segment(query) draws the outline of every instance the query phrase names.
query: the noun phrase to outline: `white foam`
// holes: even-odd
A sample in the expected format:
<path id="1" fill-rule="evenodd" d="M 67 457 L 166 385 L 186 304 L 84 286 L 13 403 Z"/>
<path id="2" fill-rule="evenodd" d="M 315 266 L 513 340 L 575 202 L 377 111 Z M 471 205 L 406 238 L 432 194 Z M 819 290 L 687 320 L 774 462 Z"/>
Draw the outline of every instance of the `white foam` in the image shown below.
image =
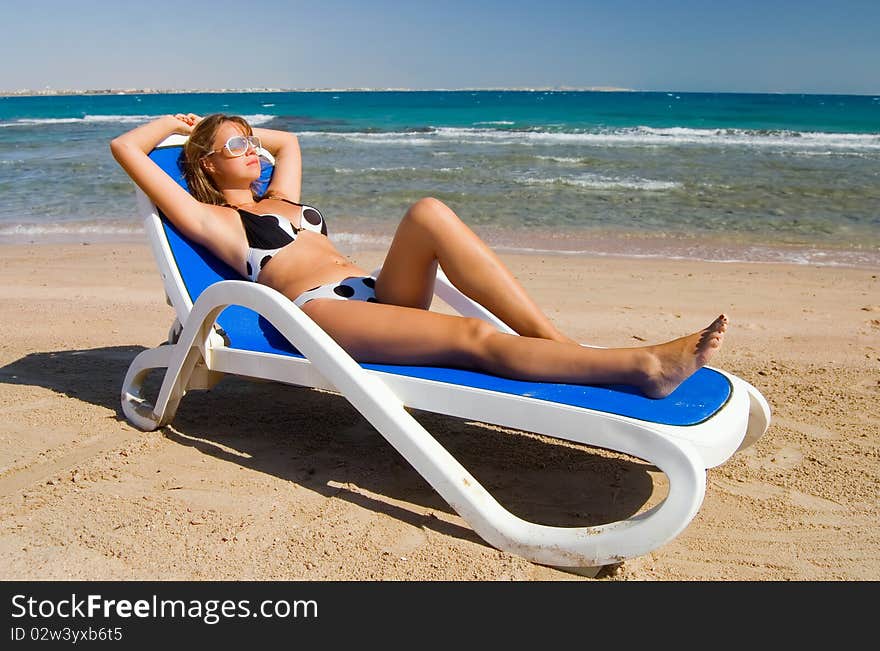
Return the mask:
<path id="1" fill-rule="evenodd" d="M 703 247 L 686 248 L 678 251 L 643 252 L 630 249 L 625 251 L 617 250 L 610 251 L 598 249 L 552 249 L 507 245 L 496 245 L 492 247 L 497 251 L 531 254 L 577 256 L 614 257 L 641 259 L 692 260 L 720 263 L 742 263 L 759 264 L 776 263 L 825 267 L 876 267 L 880 262 L 880 254 L 851 251 L 837 251 L 831 252 L 814 249 L 794 250 L 790 251 L 773 249 L 769 247 L 748 246 L 741 249 L 713 250 Z"/>
<path id="2" fill-rule="evenodd" d="M 608 249 L 595 248 L 569 249 L 540 248 L 496 243 L 490 243 L 495 250 L 531 254 L 608 256 L 634 258 L 703 260 L 713 262 L 740 263 L 784 263 L 830 267 L 880 267 L 880 250 L 872 249 L 861 251 L 848 250 L 834 251 L 813 248 L 791 249 L 775 249 L 770 246 L 717 247 L 703 244 L 680 247 L 674 245 L 661 249 L 654 243 L 641 247 L 628 240 L 626 250 L 613 246 Z M 85 236 L 99 240 L 104 237 L 109 240 L 135 238 L 143 238 L 144 234 L 141 225 L 118 222 L 74 222 L 48 225 L 19 224 L 0 227 L 0 241 L 15 242 L 44 239 L 51 241 L 79 241 Z M 393 239 L 388 236 L 342 231 L 331 232 L 331 238 L 336 244 L 354 248 L 359 246 L 388 247 Z"/>
<path id="3" fill-rule="evenodd" d="M 130 224 L 122 222 L 79 222 L 57 223 L 49 225 L 39 224 L 20 224 L 0 226 L 0 241 L 15 242 L 45 239 L 52 241 L 78 241 L 84 237 L 115 239 L 144 238 L 144 230 L 140 224 Z M 348 232 L 337 231 L 330 234 L 334 242 L 351 246 L 360 245 L 374 245 L 389 246 L 391 241 L 390 237 Z"/>
<path id="4" fill-rule="evenodd" d="M 521 177 L 516 179 L 517 182 L 529 185 L 551 185 L 556 184 L 572 186 L 595 190 L 626 190 L 649 191 L 667 191 L 682 187 L 682 183 L 629 177 L 608 177 L 595 174 L 583 174 L 579 176 L 547 178 Z"/>
<path id="5" fill-rule="evenodd" d="M 253 126 L 257 126 L 268 122 L 277 117 L 278 116 L 266 114 L 254 114 L 252 115 L 247 115 L 243 116 L 247 121 L 247 122 Z"/>
<path id="6" fill-rule="evenodd" d="M 578 164 L 582 163 L 582 159 L 574 157 L 568 157 L 550 156 L 540 155 L 535 157 L 540 160 L 545 160 L 562 163 L 569 164 Z"/>
<path id="7" fill-rule="evenodd" d="M 5 122 L 0 122 L 0 127 L 15 127 L 64 124 L 109 123 L 145 123 L 163 116 L 159 115 L 87 115 L 81 117 L 59 118 L 23 118 Z M 265 114 L 256 114 L 244 116 L 247 121 L 253 125 L 264 124 L 277 116 Z"/>
<path id="8" fill-rule="evenodd" d="M 348 245 L 376 245 L 384 247 L 390 245 L 391 241 L 390 237 L 368 235 L 364 234 L 347 232 L 333 232 L 329 237 L 334 243 Z"/>
<path id="9" fill-rule="evenodd" d="M 88 114 L 83 117 L 83 122 L 113 122 L 128 123 L 148 121 L 161 116 L 141 115 L 88 115 Z"/>
<path id="10" fill-rule="evenodd" d="M 143 232 L 142 226 L 115 226 L 107 224 L 83 223 L 73 223 L 68 225 L 60 224 L 46 225 L 24 224 L 17 224 L 13 226 L 0 227 L 0 234 L 7 235 L 22 235 L 95 233 L 118 234 L 138 233 Z"/>
<path id="11" fill-rule="evenodd" d="M 400 145 L 420 145 L 450 143 L 466 144 L 531 145 L 562 145 L 566 144 L 617 147 L 623 146 L 642 147 L 693 145 L 712 147 L 737 147 L 770 148 L 799 151 L 815 149 L 880 152 L 880 134 L 779 131 L 759 131 L 739 129 L 697 129 L 681 127 L 661 128 L 640 126 L 632 128 L 611 129 L 601 131 L 553 132 L 537 130 L 523 131 L 484 128 L 440 127 L 416 136 L 411 132 L 385 132 L 379 133 L 357 132 L 304 132 L 300 135 L 338 139 L 375 144 Z"/>
<path id="12" fill-rule="evenodd" d="M 141 115 L 87 115 L 77 118 L 23 118 L 7 122 L 0 123 L 0 127 L 33 126 L 38 125 L 98 123 L 135 123 L 146 122 L 161 116 Z"/>
<path id="13" fill-rule="evenodd" d="M 49 119 L 19 119 L 8 122 L 0 123 L 0 127 L 30 126 L 42 124 L 59 124 L 83 122 L 82 118 L 53 118 Z"/>
<path id="14" fill-rule="evenodd" d="M 372 172 L 382 172 L 405 171 L 414 171 L 418 169 L 414 167 L 370 167 L 368 168 L 357 169 L 349 168 L 334 168 L 334 172 L 340 174 L 358 174 Z"/>
<path id="15" fill-rule="evenodd" d="M 680 127 L 662 128 L 640 126 L 633 129 L 626 129 L 607 135 L 597 134 L 600 138 L 606 137 L 628 143 L 657 145 L 672 144 L 686 144 L 784 148 L 806 149 L 813 148 L 832 148 L 880 150 L 880 134 L 833 133 L 823 132 L 803 132 L 783 130 L 775 131 L 768 131 L 737 129 L 697 129 Z"/>
<path id="16" fill-rule="evenodd" d="M 338 174 L 358 174 L 376 172 L 397 172 L 401 171 L 416 172 L 420 171 L 435 172 L 449 172 L 460 171 L 464 169 L 463 167 L 448 167 L 436 168 L 424 167 L 402 166 L 396 167 L 371 167 L 358 169 L 348 168 L 334 168 L 334 172 Z"/>
<path id="17" fill-rule="evenodd" d="M 298 137 L 308 137 L 325 138 L 371 144 L 383 144 L 397 146 L 405 146 L 412 145 L 419 146 L 435 144 L 435 141 L 421 135 L 415 136 L 410 132 L 385 132 L 379 133 L 357 132 L 326 132 L 304 131 L 298 133 Z"/>
<path id="18" fill-rule="evenodd" d="M 783 152 L 798 157 L 817 157 L 826 156 L 843 157 L 866 158 L 877 157 L 874 153 L 846 150 L 842 148 L 837 150 L 796 150 Z"/>
<path id="19" fill-rule="evenodd" d="M 84 222 L 72 222 L 67 224 L 53 224 L 49 225 L 35 224 L 18 224 L 0 227 L 0 237 L 12 237 L 16 238 L 46 236 L 104 235 L 109 236 L 134 235 L 143 233 L 143 228 L 139 225 L 121 225 L 109 223 Z"/>

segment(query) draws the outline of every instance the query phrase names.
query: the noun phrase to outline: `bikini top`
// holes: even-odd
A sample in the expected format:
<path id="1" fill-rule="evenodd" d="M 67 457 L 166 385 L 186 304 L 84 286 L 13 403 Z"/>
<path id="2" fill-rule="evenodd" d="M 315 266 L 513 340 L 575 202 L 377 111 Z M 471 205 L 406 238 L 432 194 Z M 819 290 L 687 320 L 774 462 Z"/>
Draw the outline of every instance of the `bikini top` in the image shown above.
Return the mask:
<path id="1" fill-rule="evenodd" d="M 284 216 L 271 213 L 265 214 L 257 214 L 240 208 L 236 209 L 239 214 L 247 237 L 248 247 L 246 258 L 246 269 L 248 279 L 256 283 L 261 270 L 278 251 L 293 242 L 300 230 L 309 230 L 327 236 L 327 225 L 320 211 L 314 207 L 279 198 L 279 200 L 300 207 L 300 227 L 296 227 Z"/>

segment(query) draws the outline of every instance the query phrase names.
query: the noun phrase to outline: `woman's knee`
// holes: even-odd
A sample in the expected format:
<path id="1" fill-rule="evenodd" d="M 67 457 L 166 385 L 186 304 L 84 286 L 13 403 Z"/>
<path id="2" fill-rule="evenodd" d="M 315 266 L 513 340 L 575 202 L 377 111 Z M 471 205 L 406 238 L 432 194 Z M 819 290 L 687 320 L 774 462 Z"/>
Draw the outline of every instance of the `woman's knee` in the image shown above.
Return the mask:
<path id="1" fill-rule="evenodd" d="M 427 227 L 432 227 L 449 220 L 456 220 L 458 219 L 454 212 L 441 200 L 431 197 L 424 197 L 412 204 L 407 211 L 404 217 L 405 220 Z"/>
<path id="2" fill-rule="evenodd" d="M 461 347 L 470 366 L 480 369 L 485 369 L 491 364 L 493 357 L 493 351 L 490 341 L 498 332 L 494 326 L 484 320 L 473 317 L 461 317 L 460 329 Z"/>

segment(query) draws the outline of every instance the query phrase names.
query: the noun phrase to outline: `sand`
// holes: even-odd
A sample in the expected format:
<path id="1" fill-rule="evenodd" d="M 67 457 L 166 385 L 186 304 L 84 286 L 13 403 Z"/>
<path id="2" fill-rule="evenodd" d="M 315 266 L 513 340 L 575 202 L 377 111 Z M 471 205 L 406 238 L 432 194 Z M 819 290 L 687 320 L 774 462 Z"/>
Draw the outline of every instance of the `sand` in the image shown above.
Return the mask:
<path id="1" fill-rule="evenodd" d="M 607 580 L 880 580 L 880 519 L 877 514 L 880 462 L 880 269 L 503 254 L 503 259 L 561 329 L 582 342 L 624 347 L 669 339 L 703 327 L 723 310 L 732 320 L 725 347 L 712 362 L 758 386 L 772 406 L 774 422 L 759 443 L 710 471 L 701 512 L 677 538 L 652 552 L 588 578 L 531 563 L 487 545 L 344 399 L 332 393 L 229 378 L 209 392 L 188 392 L 172 425 L 151 434 L 138 431 L 123 419 L 118 392 L 129 363 L 139 351 L 164 341 L 173 317 L 148 247 L 140 242 L 55 245 L 4 245 L 0 276 L 0 578 L 30 580 Z M 625 517 L 656 501 L 666 488 L 664 475 L 638 459 L 514 431 L 418 412 L 417 417 L 515 514 L 550 524 L 594 523 Z M 368 269 L 381 262 L 381 252 L 363 249 L 350 256 Z"/>

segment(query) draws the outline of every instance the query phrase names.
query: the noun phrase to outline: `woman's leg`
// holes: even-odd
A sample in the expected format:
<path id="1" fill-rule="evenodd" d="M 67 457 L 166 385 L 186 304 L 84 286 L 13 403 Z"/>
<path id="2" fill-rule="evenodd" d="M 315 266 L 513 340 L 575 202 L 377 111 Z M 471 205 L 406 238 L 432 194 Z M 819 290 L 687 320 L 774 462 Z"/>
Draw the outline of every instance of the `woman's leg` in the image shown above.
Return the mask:
<path id="1" fill-rule="evenodd" d="M 410 207 L 397 229 L 376 285 L 377 298 L 384 303 L 425 309 L 430 306 L 438 262 L 452 283 L 464 294 L 484 306 L 521 335 L 574 343 L 571 339 L 559 332 L 528 295 L 524 289 L 495 254 L 451 209 L 439 200 L 427 198 L 418 201 Z"/>
<path id="2" fill-rule="evenodd" d="M 361 362 L 450 366 L 481 371 L 521 380 L 586 384 L 629 384 L 637 387 L 650 397 L 663 397 L 704 364 L 721 345 L 728 321 L 723 314 L 704 330 L 660 345 L 634 348 L 598 349 L 540 338 L 504 334 L 482 320 L 442 314 L 425 310 L 378 303 L 316 299 L 305 304 L 302 309 L 355 359 Z"/>

